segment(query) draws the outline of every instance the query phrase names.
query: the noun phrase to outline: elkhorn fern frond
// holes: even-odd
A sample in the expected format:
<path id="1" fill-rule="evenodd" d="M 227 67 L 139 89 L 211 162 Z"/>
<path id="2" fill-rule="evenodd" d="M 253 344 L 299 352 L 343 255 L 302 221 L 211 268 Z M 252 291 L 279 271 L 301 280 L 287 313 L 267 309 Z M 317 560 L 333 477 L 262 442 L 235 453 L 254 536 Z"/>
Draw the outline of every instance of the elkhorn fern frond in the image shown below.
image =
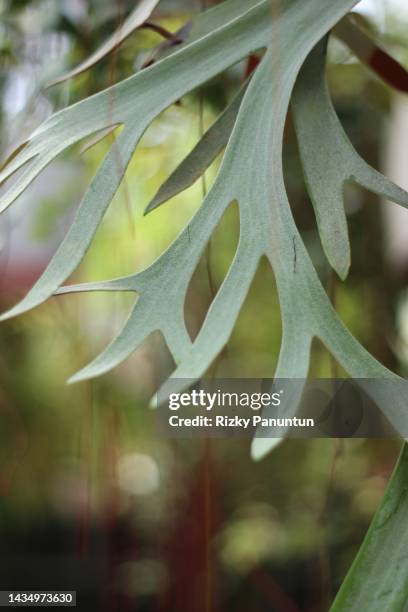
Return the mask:
<path id="1" fill-rule="evenodd" d="M 85 195 L 70 230 L 43 275 L 22 302 L 3 315 L 3 319 L 23 313 L 56 293 L 99 290 L 133 291 L 138 299 L 123 329 L 104 352 L 70 380 L 76 381 L 101 375 L 118 365 L 154 330 L 161 330 L 177 365 L 173 378 L 194 380 L 202 376 L 228 341 L 262 255 L 267 257 L 275 274 L 282 315 L 283 339 L 276 374 L 277 379 L 307 377 L 312 339 L 317 336 L 350 375 L 359 378 L 396 376 L 378 363 L 343 326 L 323 289 L 292 216 L 283 180 L 282 153 L 284 125 L 291 99 L 306 182 L 315 209 L 321 240 L 330 263 L 342 278 L 346 276 L 351 261 L 342 192 L 345 181 L 352 180 L 403 205 L 408 205 L 408 195 L 366 164 L 353 149 L 336 116 L 325 84 L 325 60 L 326 38 L 332 27 L 354 6 L 356 0 L 285 0 L 277 3 L 273 12 L 270 0 L 228 0 L 196 18 L 186 41 L 167 57 L 130 78 L 51 117 L 2 171 L 0 180 L 4 180 L 25 164 L 29 166 L 1 200 L 0 207 L 5 210 L 52 159 L 74 142 L 112 125 L 123 125 L 115 150 L 110 150 Z M 149 268 L 137 275 L 106 282 L 60 288 L 81 261 L 108 206 L 115 193 L 143 132 L 160 112 L 188 92 L 260 48 L 267 50 L 247 86 L 243 89 L 185 161 L 165 183 L 149 207 L 150 211 L 190 185 L 208 166 L 222 148 L 226 148 L 216 180 L 197 213 L 175 241 Z M 228 272 L 208 312 L 197 338 L 191 343 L 184 320 L 184 303 L 187 289 L 198 262 L 223 213 L 233 200 L 238 203 L 241 229 L 237 251 Z M 398 428 L 404 409 L 401 398 L 390 404 L 379 392 L 376 397 L 393 425 Z M 263 456 L 278 440 L 254 438 L 253 457 Z M 285 404 L 295 411 L 301 390 L 288 388 Z"/>

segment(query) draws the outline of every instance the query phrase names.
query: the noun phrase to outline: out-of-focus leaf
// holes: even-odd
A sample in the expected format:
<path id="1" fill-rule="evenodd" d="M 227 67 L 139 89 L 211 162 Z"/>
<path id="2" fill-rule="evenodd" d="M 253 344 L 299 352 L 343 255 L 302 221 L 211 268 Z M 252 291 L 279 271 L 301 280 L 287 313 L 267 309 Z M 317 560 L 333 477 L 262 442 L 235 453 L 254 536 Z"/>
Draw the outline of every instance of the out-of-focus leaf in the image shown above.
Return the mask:
<path id="1" fill-rule="evenodd" d="M 143 63 L 142 68 L 147 67 L 151 65 L 156 61 L 168 55 L 174 51 L 175 41 L 180 41 L 176 43 L 180 45 L 180 42 L 186 41 L 192 26 L 192 22 L 190 20 L 186 23 L 174 33 L 172 39 L 167 38 L 158 45 L 152 49 L 148 56 Z"/>
<path id="2" fill-rule="evenodd" d="M 384 49 L 361 29 L 356 24 L 354 19 L 347 17 L 338 24 L 334 30 L 334 34 L 346 44 L 361 62 L 365 64 L 372 70 L 386 83 L 393 88 L 404 93 L 408 93 L 408 73 L 402 65 L 398 62 Z"/>
<path id="3" fill-rule="evenodd" d="M 148 19 L 158 4 L 160 0 L 140 0 L 135 8 L 126 19 L 118 30 L 114 32 L 102 46 L 98 49 L 89 57 L 75 68 L 51 81 L 48 85 L 49 88 L 54 85 L 76 76 L 89 69 L 117 48 L 138 28 Z"/>
<path id="4" fill-rule="evenodd" d="M 118 126 L 117 125 L 113 125 L 96 133 L 94 136 L 87 140 L 80 150 L 80 155 L 86 152 L 98 144 L 108 136 L 115 132 Z"/>
<path id="5" fill-rule="evenodd" d="M 329 612 L 359 612 L 366 610 L 373 612 L 405 612 L 408 601 L 408 531 L 405 527 L 408 517 L 408 445 L 405 444 L 380 506 L 369 528 L 363 543 Z"/>
<path id="6" fill-rule="evenodd" d="M 346 278 L 350 264 L 350 251 L 347 224 L 343 201 L 344 186 L 347 181 L 354 181 L 371 191 L 406 207 L 408 206 L 408 194 L 370 166 L 358 155 L 343 129 L 331 102 L 325 75 L 326 42 L 322 41 L 310 55 L 302 68 L 293 93 L 292 106 L 301 159 L 307 188 L 314 207 L 323 248 L 331 265 L 342 278 Z"/>
<path id="7" fill-rule="evenodd" d="M 28 142 L 29 141 L 23 141 L 19 146 L 14 148 L 2 163 L 0 166 L 0 172 L 27 146 Z"/>
<path id="8" fill-rule="evenodd" d="M 232 101 L 203 136 L 197 144 L 163 184 L 147 207 L 145 213 L 147 213 L 153 210 L 190 186 L 202 175 L 211 164 L 226 145 L 232 131 L 246 87 L 245 84 Z"/>

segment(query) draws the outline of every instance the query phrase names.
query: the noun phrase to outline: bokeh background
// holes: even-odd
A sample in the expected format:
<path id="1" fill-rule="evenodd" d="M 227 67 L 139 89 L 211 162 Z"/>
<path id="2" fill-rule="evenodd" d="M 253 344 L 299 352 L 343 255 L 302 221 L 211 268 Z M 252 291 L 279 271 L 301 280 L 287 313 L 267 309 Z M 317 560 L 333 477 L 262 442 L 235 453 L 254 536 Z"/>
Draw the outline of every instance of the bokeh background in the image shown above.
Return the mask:
<path id="1" fill-rule="evenodd" d="M 64 381 L 108 343 L 125 319 L 134 298 L 113 293 L 57 297 L 30 313 L 0 326 L 0 589 L 75 589 L 80 610 L 195 612 L 321 611 L 327 608 L 356 553 L 382 495 L 402 443 L 397 440 L 290 440 L 258 464 L 249 459 L 249 440 L 169 440 L 158 436 L 155 414 L 148 406 L 149 397 L 172 370 L 173 363 L 160 336 L 153 336 L 122 366 L 100 379 L 67 387 Z M 51 113 L 138 71 L 161 40 L 156 33 L 144 30 L 132 35 L 118 51 L 84 74 L 47 90 L 43 84 L 86 58 L 120 23 L 135 3 L 123 0 L 0 0 L 0 145 L 3 158 Z M 288 116 L 284 155 L 286 184 L 295 217 L 322 280 L 331 292 L 341 317 L 369 351 L 387 366 L 406 376 L 408 361 L 408 213 L 354 186 L 345 193 L 354 260 L 348 281 L 338 283 L 331 274 L 319 243 L 312 207 L 305 192 L 293 127 Z M 90 250 L 71 282 L 112 278 L 145 268 L 168 246 L 202 202 L 202 181 L 151 214 L 142 214 L 154 192 L 220 112 L 242 81 L 246 66 L 243 62 L 165 111 L 148 130 Z M 0 304 L 3 311 L 25 293 L 45 267 L 70 224 L 78 202 L 112 141 L 109 136 L 97 143 L 88 140 L 59 157 L 0 220 Z M 360 154 L 407 188 L 408 97 L 393 92 L 357 61 L 338 41 L 330 44 L 329 82 L 340 119 Z M 229 344 L 209 374 L 222 377 L 271 377 L 276 365 L 281 336 L 279 308 L 272 271 L 262 262 Z M 224 216 L 190 286 L 186 307 L 190 333 L 195 335 L 233 256 L 239 230 L 237 212 L 232 205 Z M 375 34 L 392 54 L 408 68 L 408 8 L 403 1 L 365 1 L 358 7 Z M 173 32 L 204 6 L 191 0 L 162 0 L 152 19 Z M 339 372 L 324 348 L 315 343 L 310 376 L 331 376 Z M 207 188 L 217 171 L 217 161 L 206 175 Z"/>

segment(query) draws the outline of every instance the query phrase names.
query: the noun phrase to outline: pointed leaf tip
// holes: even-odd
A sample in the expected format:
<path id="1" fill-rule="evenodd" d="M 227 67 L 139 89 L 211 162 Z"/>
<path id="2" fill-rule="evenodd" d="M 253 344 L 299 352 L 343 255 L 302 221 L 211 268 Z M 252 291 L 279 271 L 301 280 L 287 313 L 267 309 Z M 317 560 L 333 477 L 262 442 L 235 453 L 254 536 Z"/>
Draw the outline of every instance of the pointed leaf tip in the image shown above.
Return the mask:
<path id="1" fill-rule="evenodd" d="M 46 86 L 48 88 L 74 77 L 88 70 L 112 52 L 118 49 L 126 39 L 148 19 L 158 4 L 160 0 L 141 0 L 138 4 L 125 20 L 121 26 L 93 53 L 89 57 L 76 67 L 61 76 L 50 81 Z"/>
<path id="2" fill-rule="evenodd" d="M 251 458 L 255 461 L 259 461 L 263 459 L 275 448 L 282 442 L 283 438 L 264 438 L 256 437 L 252 440 L 251 449 Z"/>
<path id="3" fill-rule="evenodd" d="M 144 216 L 166 202 L 189 187 L 204 174 L 208 168 L 225 147 L 229 139 L 234 126 L 241 103 L 248 85 L 249 78 L 244 84 L 230 103 L 205 133 L 196 145 L 161 186 L 145 210 Z"/>

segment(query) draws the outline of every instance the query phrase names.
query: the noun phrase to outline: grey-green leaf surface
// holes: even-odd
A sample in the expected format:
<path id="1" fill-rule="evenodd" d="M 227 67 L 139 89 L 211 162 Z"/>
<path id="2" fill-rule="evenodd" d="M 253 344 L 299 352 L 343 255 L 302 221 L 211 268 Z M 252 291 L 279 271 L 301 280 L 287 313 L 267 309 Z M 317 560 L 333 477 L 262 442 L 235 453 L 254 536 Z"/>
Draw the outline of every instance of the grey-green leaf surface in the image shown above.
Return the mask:
<path id="1" fill-rule="evenodd" d="M 355 150 L 344 131 L 331 102 L 325 74 L 326 41 L 322 40 L 310 55 L 302 69 L 293 92 L 292 107 L 305 181 L 315 212 L 320 236 L 325 253 L 330 263 L 342 279 L 346 278 L 350 265 L 350 250 L 347 223 L 344 207 L 344 187 L 347 181 L 354 181 L 372 192 L 406 207 L 408 206 L 408 194 L 366 163 Z"/>
<path id="2" fill-rule="evenodd" d="M 187 41 L 176 51 L 150 68 L 108 90 L 55 115 L 36 132 L 30 142 L 5 168 L 3 179 L 32 159 L 32 165 L 3 198 L 3 206 L 9 204 L 56 154 L 54 150 L 113 124 L 124 124 L 115 149 L 111 149 L 85 197 L 64 242 L 43 275 L 25 299 L 5 316 L 19 314 L 43 301 L 61 285 L 81 260 L 112 197 L 142 133 L 156 115 L 182 95 L 253 51 L 263 47 L 268 49 L 244 93 L 217 177 L 197 213 L 167 250 L 145 271 L 128 277 L 79 287 L 66 287 L 59 292 L 86 290 L 122 290 L 137 293 L 135 305 L 123 329 L 102 354 L 71 379 L 77 381 L 103 374 L 122 362 L 151 332 L 159 330 L 163 334 L 177 365 L 173 376 L 182 387 L 187 379 L 197 379 L 203 375 L 229 339 L 261 258 L 266 255 L 274 271 L 282 315 L 282 342 L 276 375 L 278 379 L 305 378 L 308 372 L 312 339 L 317 336 L 350 375 L 357 378 L 398 378 L 373 358 L 348 331 L 340 320 L 322 286 L 295 224 L 285 190 L 282 167 L 283 132 L 291 96 L 299 71 L 314 47 L 354 4 L 356 0 L 335 0 L 329 4 L 322 0 L 285 0 L 279 2 L 280 11 L 272 17 L 270 1 L 230 0 L 203 14 L 192 27 Z M 226 209 L 232 201 L 237 201 L 240 218 L 240 235 L 235 257 L 194 342 L 188 337 L 184 317 L 184 304 L 186 292 L 199 260 Z M 376 393 L 368 390 L 397 430 L 407 423 L 405 399 L 395 394 L 391 402 L 379 385 Z M 317 46 L 310 61 L 318 64 L 318 79 L 307 62 L 303 76 L 308 74 L 311 100 L 320 97 L 324 66 Z M 384 178 L 370 168 L 355 154 L 355 178 L 373 185 L 374 178 L 378 179 L 378 191 L 384 188 Z M 255 437 L 252 452 L 255 458 L 263 457 L 279 440 Z M 338 126 L 326 106 L 320 120 L 329 122 L 326 138 L 333 133 L 343 147 Z M 301 390 L 299 384 L 283 408 L 289 417 L 296 409 Z"/>
<path id="3" fill-rule="evenodd" d="M 60 153 L 68 147 L 86 137 L 112 125 L 123 125 L 122 132 L 111 148 L 93 180 L 80 205 L 71 227 L 47 269 L 24 299 L 1 318 L 6 318 L 20 314 L 42 303 L 70 276 L 82 259 L 119 185 L 140 138 L 153 119 L 168 106 L 188 92 L 268 42 L 270 30 L 270 6 L 267 0 L 229 0 L 199 17 L 199 30 L 192 28 L 191 41 L 183 45 L 171 55 L 152 66 L 108 89 L 55 114 L 35 131 L 26 147 L 15 156 L 0 174 L 0 184 L 21 168 L 27 166 L 15 182 L 0 200 L 0 211 L 5 210 L 28 186 L 41 171 Z"/>
<path id="4" fill-rule="evenodd" d="M 304 11 L 293 12 L 293 3 L 287 2 L 278 23 L 273 25 L 271 36 L 283 30 L 295 69 L 289 63 L 285 91 L 287 101 L 281 113 L 274 113 L 269 82 L 269 75 L 278 63 L 275 55 L 269 51 L 254 77 L 255 85 L 251 82 L 246 93 L 216 181 L 198 212 L 176 241 L 170 247 L 142 276 L 141 294 L 134 311 L 135 315 L 147 300 L 152 319 L 156 318 L 155 312 L 165 304 L 166 314 L 160 313 L 162 323 L 154 322 L 167 338 L 171 327 L 173 340 L 180 336 L 183 348 L 173 355 L 179 367 L 173 376 L 185 378 L 196 378 L 203 374 L 229 337 L 256 270 L 260 258 L 265 252 L 272 258 L 277 255 L 281 264 L 286 258 L 290 278 L 293 274 L 293 237 L 290 235 L 286 253 L 280 243 L 287 232 L 282 222 L 278 223 L 279 213 L 273 221 L 272 205 L 283 201 L 283 209 L 290 213 L 279 168 L 281 161 L 281 142 L 273 140 L 281 136 L 289 97 L 297 71 L 314 42 L 308 39 L 316 14 L 321 13 L 319 0 L 315 0 L 309 21 L 309 30 L 305 29 L 304 35 L 293 40 L 292 27 L 298 25 L 291 20 L 295 17 L 306 22 Z M 211 235 L 228 205 L 235 199 L 239 202 L 241 233 L 237 251 L 230 269 L 210 309 L 200 333 L 193 346 L 188 341 L 182 324 L 184 299 L 189 281 Z M 74 381 L 101 374 L 124 358 L 123 343 L 125 337 L 121 334 L 118 341 L 114 340 L 102 356 L 76 375 Z M 296 354 L 297 360 L 287 359 L 301 376 L 306 374 L 309 356 L 307 351 L 294 344 L 291 338 L 300 339 L 289 324 L 283 345 L 283 364 L 287 352 Z M 140 342 L 140 336 L 129 334 L 128 325 L 136 324 L 137 318 L 132 314 L 127 324 L 128 348 L 133 350 Z M 280 186 L 279 195 L 272 192 L 270 168 L 276 166 L 276 185 Z M 141 280 L 139 275 L 127 281 L 133 283 Z M 287 272 L 285 264 L 281 274 L 282 280 Z M 311 339 L 305 336 L 305 347 L 309 345 Z M 316 28 L 316 37 L 325 32 Z M 300 247 L 302 241 L 298 233 L 297 238 Z M 146 286 L 143 282 L 146 278 L 151 279 Z M 286 45 L 282 52 L 287 53 Z"/>
<path id="5" fill-rule="evenodd" d="M 369 528 L 363 543 L 331 607 L 330 612 L 360 612 L 366 610 L 372 612 L 404 612 L 408 605 L 408 531 L 406 527 L 408 519 L 408 445 L 405 444 L 380 506 Z"/>
<path id="6" fill-rule="evenodd" d="M 182 351 L 173 352 L 178 366 L 173 375 L 183 387 L 186 379 L 196 379 L 203 374 L 228 340 L 255 273 L 260 257 L 265 254 L 269 259 L 275 274 L 280 299 L 283 322 L 283 338 L 276 378 L 306 378 L 309 365 L 311 341 L 318 336 L 348 372 L 356 378 L 391 377 L 395 376 L 371 357 L 341 323 L 320 283 L 292 217 L 284 186 L 281 158 L 283 130 L 291 91 L 304 54 L 308 53 L 313 43 L 311 30 L 325 18 L 327 24 L 333 16 L 322 12 L 316 0 L 310 22 L 303 16 L 304 38 L 291 39 L 289 12 L 282 14 L 279 26 L 286 35 L 281 37 L 289 47 L 283 47 L 281 56 L 286 58 L 287 65 L 277 64 L 276 54 L 269 50 L 254 76 L 245 95 L 215 183 L 189 225 L 163 256 L 145 272 L 152 278 L 139 277 L 140 299 L 148 300 L 152 317 L 164 301 L 171 307 L 162 318 L 160 328 L 166 337 L 165 327 L 179 297 L 184 295 L 198 260 L 225 209 L 233 199 L 237 200 L 240 214 L 240 236 L 237 251 L 230 269 L 211 306 L 195 343 L 184 342 Z M 112 357 L 117 364 L 124 357 L 121 347 L 114 341 L 106 354 L 76 376 L 75 381 L 97 375 L 112 365 Z M 397 430 L 406 416 L 405 401 L 400 397 L 389 403 L 379 386 L 375 397 Z M 279 441 L 275 438 L 258 438 L 253 443 L 253 457 L 260 458 Z M 302 387 L 296 386 L 292 396 L 285 402 L 286 410 L 295 411 Z M 182 305 L 184 300 L 180 300 L 172 328 L 178 337 L 176 322 L 182 320 Z M 269 77 L 275 73 L 277 81 Z M 129 283 L 137 281 L 138 277 L 134 277 Z"/>
<path id="7" fill-rule="evenodd" d="M 52 80 L 48 85 L 49 87 L 74 77 L 91 68 L 105 57 L 115 50 L 138 28 L 148 19 L 158 4 L 160 0 L 139 0 L 135 8 L 124 21 L 120 28 L 116 31 L 93 53 L 76 67 L 68 72 L 59 77 Z"/>
<path id="8" fill-rule="evenodd" d="M 235 123 L 238 112 L 246 88 L 245 84 L 232 101 L 220 115 L 202 137 L 197 144 L 176 168 L 168 178 L 160 187 L 155 195 L 147 207 L 145 213 L 150 212 L 189 187 L 203 174 L 226 145 Z"/>

